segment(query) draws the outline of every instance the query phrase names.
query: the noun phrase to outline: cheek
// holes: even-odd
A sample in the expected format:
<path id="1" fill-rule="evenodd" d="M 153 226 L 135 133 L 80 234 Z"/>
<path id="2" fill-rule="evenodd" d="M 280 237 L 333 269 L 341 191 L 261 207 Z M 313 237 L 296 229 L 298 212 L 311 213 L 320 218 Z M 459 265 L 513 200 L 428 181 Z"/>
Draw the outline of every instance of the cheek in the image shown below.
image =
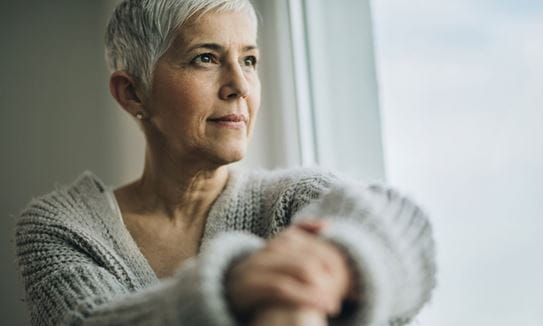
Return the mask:
<path id="1" fill-rule="evenodd" d="M 195 121 L 201 121 L 206 119 L 211 107 L 209 92 L 206 85 L 202 85 L 193 81 L 187 82 L 173 81 L 169 86 L 164 88 L 163 92 L 159 95 L 162 99 L 164 114 L 164 118 L 175 124 L 181 123 L 187 127 L 196 127 Z"/>

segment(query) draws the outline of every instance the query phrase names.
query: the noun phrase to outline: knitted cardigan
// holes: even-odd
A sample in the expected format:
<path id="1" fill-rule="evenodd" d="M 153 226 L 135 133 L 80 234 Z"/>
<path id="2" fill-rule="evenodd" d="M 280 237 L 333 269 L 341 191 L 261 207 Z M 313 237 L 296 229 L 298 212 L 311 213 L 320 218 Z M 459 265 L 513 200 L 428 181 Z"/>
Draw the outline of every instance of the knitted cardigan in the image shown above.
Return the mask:
<path id="1" fill-rule="evenodd" d="M 289 170 L 245 172 L 231 169 L 227 185 L 211 207 L 197 256 L 185 261 L 172 277 L 159 280 L 127 230 L 107 201 L 105 185 L 90 172 L 85 172 L 75 182 L 32 201 L 18 219 L 15 234 L 18 267 L 26 290 L 26 298 L 33 325 L 235 325 L 239 323 L 228 308 L 223 281 L 225 273 L 232 262 L 262 247 L 267 239 L 291 224 L 311 215 L 330 220 L 321 236 L 339 247 L 348 258 L 359 285 L 359 301 L 352 311 L 330 321 L 330 325 L 400 325 L 409 322 L 428 300 L 435 283 L 435 265 L 431 229 L 425 214 L 409 200 L 392 190 L 377 186 L 370 187 L 344 181 L 330 173 L 302 168 Z"/>

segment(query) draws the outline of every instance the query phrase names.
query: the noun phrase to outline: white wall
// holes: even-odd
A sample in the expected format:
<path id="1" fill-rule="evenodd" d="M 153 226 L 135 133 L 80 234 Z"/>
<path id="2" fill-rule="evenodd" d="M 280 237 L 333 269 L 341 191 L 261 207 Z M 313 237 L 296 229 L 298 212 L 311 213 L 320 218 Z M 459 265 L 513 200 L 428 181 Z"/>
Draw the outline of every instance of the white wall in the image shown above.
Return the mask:
<path id="1" fill-rule="evenodd" d="M 375 0 L 374 6 L 378 60 L 382 94 L 386 166 L 390 182 L 408 191 L 426 207 L 433 219 L 436 237 L 439 268 L 438 287 L 432 302 L 416 326 L 481 325 L 506 326 L 513 325 L 534 326 L 543 324 L 543 218 L 543 55 L 543 1 L 489 1 L 454 0 L 425 1 Z"/>

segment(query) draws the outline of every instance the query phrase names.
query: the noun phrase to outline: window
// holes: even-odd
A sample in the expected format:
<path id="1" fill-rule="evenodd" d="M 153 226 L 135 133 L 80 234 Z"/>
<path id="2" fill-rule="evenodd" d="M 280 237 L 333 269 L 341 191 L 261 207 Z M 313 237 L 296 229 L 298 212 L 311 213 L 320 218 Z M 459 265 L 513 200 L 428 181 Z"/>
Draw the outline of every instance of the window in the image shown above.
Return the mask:
<path id="1" fill-rule="evenodd" d="M 370 9 L 368 1 L 356 0 L 329 1 L 325 0 L 289 0 L 261 1 L 253 1 L 263 17 L 260 40 L 265 57 L 261 73 L 264 91 L 263 104 L 252 148 L 249 152 L 248 165 L 266 166 L 297 165 L 318 165 L 369 181 L 384 179 L 384 170 L 377 88 L 373 51 Z"/>
<path id="2" fill-rule="evenodd" d="M 543 204 L 543 79 L 543 2 L 530 0 L 457 1 L 420 1 L 380 0 L 371 2 L 373 15 L 368 0 L 255 0 L 256 5 L 264 17 L 261 40 L 265 56 L 263 74 L 265 94 L 256 140 L 251 151 L 250 165 L 274 166 L 316 163 L 367 180 L 386 180 L 422 204 L 432 218 L 437 243 L 438 283 L 433 299 L 413 325 L 505 325 L 543 325 L 543 261 L 540 250 L 543 246 Z"/>
<path id="3" fill-rule="evenodd" d="M 432 217 L 437 244 L 439 283 L 432 302 L 415 325 L 483 325 L 502 326 L 517 325 L 530 326 L 543 325 L 543 260 L 541 255 L 543 227 L 543 90 L 543 1 L 475 1 L 467 0 L 443 1 L 416 1 L 380 0 L 373 2 L 377 55 L 383 116 L 385 158 L 388 181 L 399 186 L 421 201 Z"/>

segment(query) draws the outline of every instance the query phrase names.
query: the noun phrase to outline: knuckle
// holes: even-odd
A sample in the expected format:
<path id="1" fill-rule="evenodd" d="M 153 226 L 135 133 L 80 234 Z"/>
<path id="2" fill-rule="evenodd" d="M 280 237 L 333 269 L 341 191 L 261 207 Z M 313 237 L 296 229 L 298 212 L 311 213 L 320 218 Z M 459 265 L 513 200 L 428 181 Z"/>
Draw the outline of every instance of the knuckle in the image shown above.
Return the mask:
<path id="1" fill-rule="evenodd" d="M 310 262 L 304 262 L 300 261 L 300 263 L 296 265 L 295 270 L 296 276 L 307 282 L 314 283 L 317 281 L 317 271 L 314 267 L 314 264 Z"/>
<path id="2" fill-rule="evenodd" d="M 269 290 L 271 294 L 277 297 L 284 297 L 289 295 L 290 291 L 290 286 L 284 282 L 278 281 L 280 282 L 275 282 L 271 284 L 270 283 L 270 288 Z"/>

